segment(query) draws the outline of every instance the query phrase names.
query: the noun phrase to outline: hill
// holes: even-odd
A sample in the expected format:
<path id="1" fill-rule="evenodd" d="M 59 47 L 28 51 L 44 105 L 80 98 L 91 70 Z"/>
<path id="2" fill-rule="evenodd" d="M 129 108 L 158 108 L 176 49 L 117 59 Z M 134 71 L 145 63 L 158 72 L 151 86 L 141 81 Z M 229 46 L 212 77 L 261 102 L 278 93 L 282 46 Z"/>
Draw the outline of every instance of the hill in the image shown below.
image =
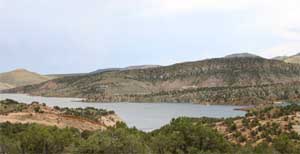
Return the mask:
<path id="1" fill-rule="evenodd" d="M 291 63 L 300 64 L 300 54 L 299 54 L 292 56 L 285 59 L 284 61 L 288 63 Z"/>
<path id="2" fill-rule="evenodd" d="M 40 83 L 51 79 L 52 78 L 48 77 L 23 69 L 18 69 L 13 71 L 4 73 L 0 73 L 0 87 L 1 89 L 5 89 L 15 87 L 29 85 Z"/>
<path id="3" fill-rule="evenodd" d="M 287 56 L 278 56 L 271 59 L 277 60 L 279 60 L 283 61 L 288 58 L 290 57 Z"/>
<path id="4" fill-rule="evenodd" d="M 300 98 L 299 94 L 300 90 L 300 66 L 295 64 L 291 64 L 275 60 L 271 60 L 260 58 L 246 57 L 240 58 L 219 58 L 193 62 L 181 63 L 169 66 L 154 68 L 106 72 L 97 74 L 59 78 L 39 84 L 35 85 L 26 86 L 4 91 L 5 92 L 29 93 L 33 95 L 53 96 L 64 97 L 79 97 L 84 98 L 88 101 L 115 102 L 125 102 L 129 101 L 138 102 L 188 102 L 218 104 L 248 104 L 267 103 L 284 100 L 297 100 Z"/>
<path id="5" fill-rule="evenodd" d="M 225 58 L 246 58 L 244 57 L 253 58 L 257 58 L 261 57 L 254 54 L 248 53 L 235 53 L 237 54 L 233 54 L 225 56 Z"/>
<path id="6" fill-rule="evenodd" d="M 86 75 L 89 73 L 72 73 L 68 74 L 50 74 L 44 75 L 47 77 L 53 79 L 57 78 L 66 77 L 79 76 Z"/>
<path id="7" fill-rule="evenodd" d="M 273 59 L 279 60 L 289 63 L 300 64 L 300 53 L 297 54 L 292 56 L 286 56 L 274 57 Z"/>
<path id="8" fill-rule="evenodd" d="M 130 66 L 122 68 L 110 68 L 98 69 L 98 70 L 87 73 L 79 73 L 63 74 L 50 74 L 45 76 L 52 78 L 53 80 L 54 78 L 69 77 L 80 76 L 96 74 L 101 73 L 115 71 L 122 71 L 129 70 L 142 69 L 146 69 L 151 68 L 160 67 L 160 65 L 139 65 L 135 66 Z"/>
<path id="9" fill-rule="evenodd" d="M 4 83 L 1 83 L 0 81 L 0 90 L 9 89 L 16 87 L 15 86 Z"/>
<path id="10" fill-rule="evenodd" d="M 225 135 L 225 138 L 229 141 L 235 144 L 245 145 L 248 144 L 252 145 L 254 147 L 262 143 L 273 144 L 279 140 L 284 140 L 280 136 L 288 135 L 290 140 L 291 141 L 295 141 L 295 143 L 299 143 L 295 137 L 299 137 L 300 133 L 300 106 L 293 104 L 292 105 L 282 106 L 268 106 L 253 108 L 248 110 L 245 117 L 241 117 L 229 119 L 215 123 L 214 126 L 218 132 Z M 284 152 L 287 153 L 292 153 L 290 152 Z"/>
<path id="11" fill-rule="evenodd" d="M 123 68 L 111 68 L 101 69 L 91 72 L 90 73 L 90 74 L 94 74 L 106 72 L 115 71 L 123 71 L 130 70 L 143 69 L 156 68 L 161 66 L 159 65 L 138 65 L 136 66 L 130 66 Z"/>

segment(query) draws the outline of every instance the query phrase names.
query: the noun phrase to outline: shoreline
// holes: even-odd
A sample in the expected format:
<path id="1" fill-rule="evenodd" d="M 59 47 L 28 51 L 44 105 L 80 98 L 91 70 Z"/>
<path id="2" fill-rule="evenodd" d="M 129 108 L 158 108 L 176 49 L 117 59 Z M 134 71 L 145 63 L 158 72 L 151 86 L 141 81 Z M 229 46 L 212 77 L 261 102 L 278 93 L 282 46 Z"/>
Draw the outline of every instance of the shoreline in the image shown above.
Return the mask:
<path id="1" fill-rule="evenodd" d="M 54 98 L 58 98 L 75 99 L 70 101 L 73 102 L 77 102 L 89 104 L 100 104 L 119 103 L 138 103 L 136 104 L 142 103 L 157 104 L 155 103 L 174 104 L 192 104 L 208 106 L 212 105 L 229 106 L 241 106 L 241 108 L 237 108 L 234 110 L 247 111 L 251 108 L 259 106 L 274 105 L 278 105 L 283 104 L 289 102 L 289 101 L 280 100 L 276 101 L 262 101 L 262 103 L 239 103 L 235 102 L 233 103 L 229 102 L 223 103 L 225 102 L 220 103 L 214 102 L 206 102 L 202 103 L 196 102 L 187 102 L 181 101 L 183 102 L 173 101 L 140 101 L 142 100 L 136 101 L 132 100 L 128 101 L 102 101 L 104 102 L 98 101 L 92 101 L 87 98 L 74 97 L 64 96 L 51 96 L 37 95 L 25 93 L 4 93 L 0 92 L 0 94 L 5 94 L 9 95 L 20 94 L 28 96 L 35 97 Z M 299 101 L 295 101 L 293 102 L 297 102 Z"/>

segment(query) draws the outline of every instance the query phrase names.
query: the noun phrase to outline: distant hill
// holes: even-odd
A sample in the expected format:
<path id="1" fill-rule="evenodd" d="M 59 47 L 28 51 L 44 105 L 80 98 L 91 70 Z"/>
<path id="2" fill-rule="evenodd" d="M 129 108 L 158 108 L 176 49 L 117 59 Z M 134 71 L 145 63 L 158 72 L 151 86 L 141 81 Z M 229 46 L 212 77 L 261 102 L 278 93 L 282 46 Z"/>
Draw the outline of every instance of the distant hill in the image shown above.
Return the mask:
<path id="1" fill-rule="evenodd" d="M 296 54 L 296 55 L 288 57 L 289 58 L 284 59 L 285 62 L 290 63 L 300 64 L 300 54 Z"/>
<path id="2" fill-rule="evenodd" d="M 0 90 L 9 89 L 16 87 L 15 86 L 4 83 L 1 83 L 0 81 Z"/>
<path id="3" fill-rule="evenodd" d="M 72 73 L 68 74 L 50 74 L 44 75 L 44 76 L 48 77 L 52 79 L 64 77 L 79 76 L 86 75 L 89 73 Z"/>
<path id="4" fill-rule="evenodd" d="M 225 58 L 246 58 L 244 57 L 253 58 L 259 58 L 261 57 L 250 53 L 235 53 L 237 54 L 233 54 L 225 56 Z"/>
<path id="5" fill-rule="evenodd" d="M 142 69 L 146 69 L 151 68 L 160 67 L 160 65 L 139 65 L 135 66 L 130 66 L 122 68 L 110 68 L 98 69 L 98 70 L 87 73 L 78 73 L 62 74 L 49 74 L 45 76 L 52 78 L 53 80 L 54 78 L 69 77 L 80 76 L 96 74 L 101 73 L 115 71 L 122 71 L 129 70 Z"/>
<path id="6" fill-rule="evenodd" d="M 121 70 L 121 71 L 130 70 L 142 69 L 157 68 L 162 66 L 158 65 L 138 65 L 136 66 L 132 66 L 126 67 L 122 69 Z"/>
<path id="7" fill-rule="evenodd" d="M 48 77 L 23 69 L 18 69 L 10 72 L 0 73 L 0 89 L 5 89 L 22 86 L 35 84 L 43 82 L 48 80 L 52 78 Z"/>
<path id="8" fill-rule="evenodd" d="M 289 57 L 287 56 L 278 56 L 271 59 L 277 60 L 279 60 L 283 61 Z"/>
<path id="9" fill-rule="evenodd" d="M 29 93 L 34 95 L 53 96 L 78 97 L 85 98 L 89 101 L 114 102 L 125 102 L 129 101 L 136 102 L 189 102 L 219 104 L 253 104 L 277 101 L 281 100 L 300 99 L 300 87 L 298 83 L 300 80 L 300 65 L 286 63 L 276 60 L 272 60 L 255 57 L 237 57 L 235 58 L 223 58 L 211 59 L 200 61 L 181 63 L 169 66 L 151 68 L 147 69 L 137 69 L 121 71 L 113 71 L 96 74 L 91 74 L 80 76 L 65 77 L 56 79 L 43 83 L 31 86 L 20 87 L 6 91 L 7 92 Z"/>
<path id="10" fill-rule="evenodd" d="M 123 68 L 111 68 L 101 69 L 88 73 L 90 74 L 94 74 L 106 72 L 115 71 L 124 71 L 129 70 L 144 69 L 153 68 L 162 67 L 159 65 L 139 65 L 135 66 L 130 66 Z"/>
<path id="11" fill-rule="evenodd" d="M 123 69 L 121 68 L 106 68 L 104 69 L 99 69 L 95 71 L 88 73 L 89 74 L 96 74 L 105 72 L 116 71 L 120 71 Z"/>
<path id="12" fill-rule="evenodd" d="M 274 57 L 273 59 L 279 60 L 289 63 L 300 64 L 300 53 L 297 54 L 292 56 L 284 56 Z"/>

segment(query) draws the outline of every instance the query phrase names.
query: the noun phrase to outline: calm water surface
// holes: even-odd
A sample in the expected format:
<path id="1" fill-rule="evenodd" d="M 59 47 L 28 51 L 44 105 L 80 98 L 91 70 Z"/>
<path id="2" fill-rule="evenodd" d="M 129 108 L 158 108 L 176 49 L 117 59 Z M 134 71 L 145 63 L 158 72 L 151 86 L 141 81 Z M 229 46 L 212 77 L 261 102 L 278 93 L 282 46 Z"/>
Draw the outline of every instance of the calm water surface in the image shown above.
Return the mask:
<path id="1" fill-rule="evenodd" d="M 82 99 L 74 98 L 68 98 L 42 97 L 30 96 L 22 94 L 0 94 L 0 100 L 7 99 L 13 99 L 20 102 L 27 103 L 31 103 L 32 101 L 36 101 L 47 104 L 49 106 L 54 106 L 75 108 L 80 107 L 92 107 L 106 109 L 115 111 L 124 121 L 128 126 L 137 128 L 144 131 L 149 131 L 157 129 L 170 122 L 172 118 L 183 116 L 190 117 L 204 117 L 202 116 L 211 117 L 229 117 L 242 116 L 246 113 L 242 111 L 235 111 L 234 109 L 242 106 L 233 106 L 213 105 L 209 106 L 196 104 L 176 103 L 90 103 L 78 102 Z"/>

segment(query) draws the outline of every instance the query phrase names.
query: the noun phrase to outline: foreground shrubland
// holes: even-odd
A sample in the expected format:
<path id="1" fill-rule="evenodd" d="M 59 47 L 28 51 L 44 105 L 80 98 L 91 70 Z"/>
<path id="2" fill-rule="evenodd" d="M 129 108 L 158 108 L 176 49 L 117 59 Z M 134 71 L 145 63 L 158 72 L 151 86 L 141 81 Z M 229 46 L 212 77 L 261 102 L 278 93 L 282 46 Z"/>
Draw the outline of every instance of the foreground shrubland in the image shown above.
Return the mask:
<path id="1" fill-rule="evenodd" d="M 53 154 L 66 153 L 83 154 L 212 154 L 227 153 L 254 154 L 252 153 L 263 154 L 273 153 L 284 154 L 297 154 L 300 150 L 299 135 L 297 139 L 287 134 L 281 134 L 273 139 L 272 144 L 267 142 L 263 142 L 255 146 L 247 145 L 242 146 L 228 141 L 223 136 L 206 124 L 194 122 L 195 120 L 187 118 L 180 118 L 172 121 L 169 125 L 150 133 L 145 133 L 133 128 L 129 128 L 124 124 L 118 124 L 116 128 L 111 128 L 105 131 L 97 131 L 91 132 L 87 131 L 81 132 L 76 129 L 67 128 L 61 129 L 34 124 L 16 124 L 4 123 L 0 124 L 0 152 L 5 153 L 20 154 L 37 154 L 35 153 Z"/>
<path id="2" fill-rule="evenodd" d="M 59 128 L 55 126 L 47 126 L 33 123 L 29 124 L 22 124 L 5 122 L 0 124 L 0 153 L 7 154 L 222 154 L 296 154 L 300 153 L 300 138 L 298 130 L 300 106 L 296 105 L 290 105 L 283 107 L 274 107 L 274 106 L 251 109 L 245 117 L 241 117 L 226 119 L 202 118 L 183 118 L 174 119 L 168 124 L 159 129 L 152 132 L 146 133 L 133 128 L 128 128 L 125 124 L 120 122 L 116 125 L 103 130 L 83 130 L 72 128 Z M 80 111 L 82 117 L 95 120 L 92 115 L 106 115 L 106 112 L 89 108 L 85 110 L 83 109 L 57 109 L 65 114 L 75 116 Z M 2 112 L 16 112 L 23 111 L 26 106 L 14 102 L 8 106 L 2 108 Z"/>

